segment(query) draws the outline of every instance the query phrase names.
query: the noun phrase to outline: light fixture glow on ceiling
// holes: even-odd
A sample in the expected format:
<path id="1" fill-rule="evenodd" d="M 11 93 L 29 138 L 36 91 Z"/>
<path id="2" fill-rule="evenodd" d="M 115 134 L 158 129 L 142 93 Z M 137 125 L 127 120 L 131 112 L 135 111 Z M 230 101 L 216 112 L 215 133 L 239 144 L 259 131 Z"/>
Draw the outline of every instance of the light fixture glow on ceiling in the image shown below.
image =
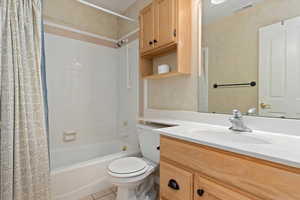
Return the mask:
<path id="1" fill-rule="evenodd" d="M 211 3 L 217 5 L 217 4 L 221 4 L 225 2 L 226 1 L 228 0 L 211 0 Z"/>

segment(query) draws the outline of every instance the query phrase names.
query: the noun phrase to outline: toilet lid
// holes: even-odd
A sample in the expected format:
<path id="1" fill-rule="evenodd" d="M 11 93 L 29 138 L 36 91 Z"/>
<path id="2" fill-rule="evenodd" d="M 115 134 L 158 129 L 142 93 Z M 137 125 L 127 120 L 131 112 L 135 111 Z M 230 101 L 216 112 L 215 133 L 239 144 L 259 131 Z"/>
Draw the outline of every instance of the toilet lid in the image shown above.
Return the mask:
<path id="1" fill-rule="evenodd" d="M 139 158 L 133 157 L 128 157 L 124 158 L 118 159 L 112 162 L 108 167 L 109 171 L 116 174 L 128 174 L 135 173 L 140 171 L 144 171 L 147 167 L 147 163 L 143 160 Z"/>

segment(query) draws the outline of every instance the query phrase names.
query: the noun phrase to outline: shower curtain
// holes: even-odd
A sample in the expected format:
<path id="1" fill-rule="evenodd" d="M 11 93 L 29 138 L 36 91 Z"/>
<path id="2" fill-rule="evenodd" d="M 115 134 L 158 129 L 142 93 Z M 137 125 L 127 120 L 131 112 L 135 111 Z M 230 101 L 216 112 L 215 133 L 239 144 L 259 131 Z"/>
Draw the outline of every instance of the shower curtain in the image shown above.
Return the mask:
<path id="1" fill-rule="evenodd" d="M 41 0 L 0 0 L 0 21 L 1 25 L 0 48 L 0 108 L 1 113 L 0 117 L 1 121 L 0 138 L 0 200 L 49 200 L 49 164 L 45 107 L 45 100 L 43 95 L 42 62 L 42 13 Z"/>

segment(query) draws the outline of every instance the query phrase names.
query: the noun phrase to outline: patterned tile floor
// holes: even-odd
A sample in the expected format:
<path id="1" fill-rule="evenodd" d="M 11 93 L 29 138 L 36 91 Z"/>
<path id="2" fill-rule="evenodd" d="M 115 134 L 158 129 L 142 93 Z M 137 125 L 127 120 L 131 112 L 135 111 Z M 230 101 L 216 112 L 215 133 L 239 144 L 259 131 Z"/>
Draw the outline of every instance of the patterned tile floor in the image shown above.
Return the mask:
<path id="1" fill-rule="evenodd" d="M 113 187 L 111 188 L 97 192 L 86 197 L 79 199 L 82 200 L 114 200 L 116 199 L 117 187 Z M 159 186 L 157 185 L 155 185 L 156 190 L 159 191 Z M 157 200 L 159 200 L 159 197 L 157 197 Z"/>
<path id="2" fill-rule="evenodd" d="M 101 191 L 98 192 L 88 196 L 80 199 L 81 200 L 115 200 L 116 198 L 116 193 L 117 189 L 118 188 L 115 187 L 111 188 Z"/>

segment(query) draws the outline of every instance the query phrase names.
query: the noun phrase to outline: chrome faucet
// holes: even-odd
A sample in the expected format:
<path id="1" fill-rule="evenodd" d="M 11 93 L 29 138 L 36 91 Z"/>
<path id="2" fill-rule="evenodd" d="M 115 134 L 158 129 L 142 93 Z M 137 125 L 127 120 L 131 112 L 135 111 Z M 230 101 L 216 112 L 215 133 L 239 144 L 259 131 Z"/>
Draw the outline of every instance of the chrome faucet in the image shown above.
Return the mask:
<path id="1" fill-rule="evenodd" d="M 234 109 L 236 110 L 233 110 L 233 117 L 232 117 L 228 120 L 232 123 L 232 127 L 230 127 L 230 131 L 231 130 L 239 132 L 252 132 L 252 130 L 245 125 L 243 119 L 242 113 L 238 110 Z"/>

